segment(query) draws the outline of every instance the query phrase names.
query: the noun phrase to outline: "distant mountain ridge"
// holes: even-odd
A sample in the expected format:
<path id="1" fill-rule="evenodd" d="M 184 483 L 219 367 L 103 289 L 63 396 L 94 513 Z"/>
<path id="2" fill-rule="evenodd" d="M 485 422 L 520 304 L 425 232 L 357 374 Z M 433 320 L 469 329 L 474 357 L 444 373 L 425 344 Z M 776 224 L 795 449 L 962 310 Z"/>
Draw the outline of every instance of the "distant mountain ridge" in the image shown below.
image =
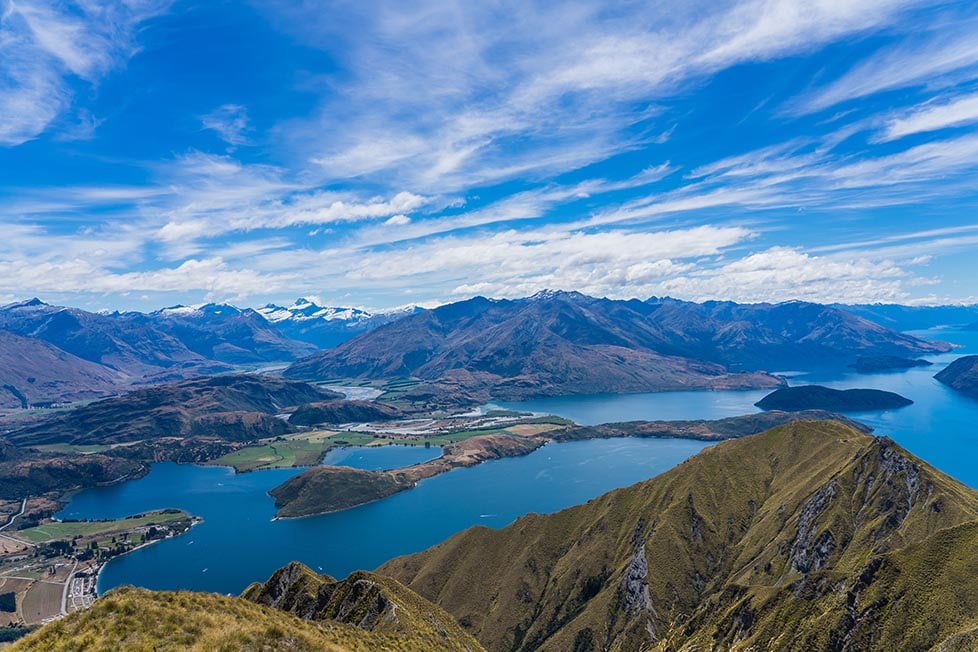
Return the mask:
<path id="1" fill-rule="evenodd" d="M 860 354 L 912 355 L 948 351 L 952 345 L 919 339 L 884 328 L 836 308 L 801 302 L 744 305 L 727 302 L 693 303 L 671 299 L 617 300 L 593 298 L 574 292 L 544 292 L 521 300 L 496 300 L 478 297 L 412 315 L 359 336 L 331 350 L 298 361 L 285 371 L 287 378 L 308 379 L 416 377 L 454 390 L 471 391 L 503 400 L 562 394 L 721 388 L 771 387 L 782 384 L 764 371 L 852 362 Z"/>
<path id="2" fill-rule="evenodd" d="M 314 352 L 316 346 L 290 339 L 254 310 L 216 304 L 195 307 L 175 306 L 148 313 L 129 312 L 95 313 L 75 308 L 50 305 L 36 299 L 0 306 L 0 361 L 9 361 L 0 377 L 12 397 L 0 394 L 0 406 L 37 405 L 105 397 L 142 384 L 155 384 L 198 376 L 228 373 L 238 365 L 253 365 L 294 360 Z M 30 353 L 30 365 L 14 364 Z"/>
<path id="3" fill-rule="evenodd" d="M 299 298 L 291 306 L 285 307 L 273 304 L 268 304 L 255 310 L 282 332 L 292 339 L 312 344 L 321 349 L 332 348 L 362 333 L 409 315 L 423 311 L 421 307 L 413 306 L 375 313 L 356 308 L 329 307 L 319 305 L 308 298 Z"/>
<path id="4" fill-rule="evenodd" d="M 285 420 L 277 418 L 278 413 L 290 407 L 340 398 L 339 394 L 304 383 L 248 374 L 232 374 L 215 377 L 195 378 L 141 389 L 59 413 L 10 431 L 6 436 L 14 445 L 29 446 L 51 443 L 96 444 L 111 444 L 169 437 L 188 437 L 194 435 L 217 435 L 226 440 L 245 441 L 284 434 L 292 431 Z"/>
<path id="5" fill-rule="evenodd" d="M 965 327 L 978 321 L 978 304 L 964 305 L 912 306 L 896 304 L 833 304 L 833 306 L 882 325 L 899 331 L 920 330 L 942 326 L 957 327 Z"/>

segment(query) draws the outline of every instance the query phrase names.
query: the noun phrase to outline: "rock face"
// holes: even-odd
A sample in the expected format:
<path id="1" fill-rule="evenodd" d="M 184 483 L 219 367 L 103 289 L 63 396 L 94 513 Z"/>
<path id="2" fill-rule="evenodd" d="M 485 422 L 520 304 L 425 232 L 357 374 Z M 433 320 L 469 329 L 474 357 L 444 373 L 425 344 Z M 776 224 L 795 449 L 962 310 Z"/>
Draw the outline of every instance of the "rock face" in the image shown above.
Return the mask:
<path id="1" fill-rule="evenodd" d="M 935 376 L 938 381 L 964 394 L 971 396 L 978 397 L 978 356 L 973 355 L 958 358 Z"/>
<path id="2" fill-rule="evenodd" d="M 107 444 L 168 437 L 182 437 L 205 434 L 235 441 L 246 441 L 290 432 L 288 423 L 273 416 L 289 407 L 339 396 L 335 393 L 302 383 L 251 375 L 229 375 L 209 378 L 200 378 L 147 388 L 80 407 L 9 433 L 9 440 L 21 445 L 34 445 L 63 442 L 77 444 Z"/>
<path id="3" fill-rule="evenodd" d="M 978 494 L 916 459 L 886 438 L 874 438 L 836 422 L 794 422 L 755 436 L 721 442 L 658 477 L 549 516 L 529 515 L 498 531 L 476 526 L 422 553 L 393 560 L 379 568 L 447 610 L 491 650 L 833 650 L 972 649 L 978 624 L 978 594 L 970 577 L 978 544 Z"/>
<path id="4" fill-rule="evenodd" d="M 450 615 L 392 579 L 361 571 L 355 572 L 344 580 L 338 581 L 326 575 L 318 575 L 304 565 L 294 562 L 274 573 L 266 582 L 251 585 L 241 596 L 246 600 L 287 612 L 306 620 L 349 624 L 366 631 L 398 636 L 419 641 L 426 641 L 432 650 L 461 651 L 474 652 L 482 648 L 470 635 L 466 634 Z"/>
<path id="5" fill-rule="evenodd" d="M 880 410 L 904 407 L 914 402 L 896 393 L 872 389 L 859 389 L 837 390 L 816 385 L 802 386 L 778 389 L 754 404 L 765 410 L 795 411 L 816 409 L 843 412 Z"/>

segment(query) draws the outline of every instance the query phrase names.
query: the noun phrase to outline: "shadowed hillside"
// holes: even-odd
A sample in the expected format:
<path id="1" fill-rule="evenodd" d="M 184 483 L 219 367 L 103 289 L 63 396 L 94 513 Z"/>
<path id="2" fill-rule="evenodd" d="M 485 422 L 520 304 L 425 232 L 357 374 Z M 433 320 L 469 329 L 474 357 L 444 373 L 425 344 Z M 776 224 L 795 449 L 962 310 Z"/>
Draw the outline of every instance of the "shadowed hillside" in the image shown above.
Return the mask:
<path id="1" fill-rule="evenodd" d="M 78 444 L 108 444 L 152 438 L 212 434 L 228 439 L 241 441 L 282 434 L 289 431 L 288 423 L 273 416 L 291 406 L 333 398 L 339 398 L 339 394 L 303 383 L 249 375 L 229 375 L 210 378 L 200 378 L 147 388 L 80 407 L 8 433 L 9 440 L 20 445 L 34 445 L 59 442 Z"/>

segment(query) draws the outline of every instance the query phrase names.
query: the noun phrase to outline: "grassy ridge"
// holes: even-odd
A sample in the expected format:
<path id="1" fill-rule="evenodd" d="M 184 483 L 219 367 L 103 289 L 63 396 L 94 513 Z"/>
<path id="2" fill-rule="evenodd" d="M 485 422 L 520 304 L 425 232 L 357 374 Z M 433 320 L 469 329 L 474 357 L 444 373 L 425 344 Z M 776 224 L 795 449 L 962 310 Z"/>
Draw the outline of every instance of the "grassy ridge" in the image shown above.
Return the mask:
<path id="1" fill-rule="evenodd" d="M 341 652 L 426 652 L 432 649 L 429 645 L 406 637 L 372 632 L 337 623 L 316 623 L 303 620 L 284 612 L 259 605 L 243 599 L 204 593 L 178 592 L 151 592 L 139 589 L 123 588 L 111 592 L 97 601 L 91 609 L 75 613 L 40 630 L 13 645 L 10 652 L 65 652 L 83 650 L 94 652 L 143 651 L 254 652 L 275 650 Z"/>
<path id="2" fill-rule="evenodd" d="M 379 569 L 448 610 L 490 650 L 751 650 L 880 649 L 928 649 L 978 628 L 978 592 L 968 571 L 978 553 L 972 533 L 978 520 L 978 494 L 916 459 L 888 440 L 867 435 L 835 422 L 796 422 L 753 437 L 719 443 L 660 476 L 550 516 L 529 515 L 501 530 L 474 527 L 427 551 L 391 561 Z"/>

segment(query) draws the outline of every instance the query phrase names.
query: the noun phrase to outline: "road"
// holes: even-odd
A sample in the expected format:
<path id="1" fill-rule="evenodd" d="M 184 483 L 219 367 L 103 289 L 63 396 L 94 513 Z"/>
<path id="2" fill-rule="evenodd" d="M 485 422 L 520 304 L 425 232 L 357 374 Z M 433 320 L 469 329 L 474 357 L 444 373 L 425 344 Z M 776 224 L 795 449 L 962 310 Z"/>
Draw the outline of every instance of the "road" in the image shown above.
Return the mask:
<path id="1" fill-rule="evenodd" d="M 0 527 L 0 532 L 12 525 L 17 518 L 24 514 L 26 508 L 27 498 L 23 499 L 21 509 L 18 513 L 11 516 L 7 523 Z M 31 547 L 36 547 L 36 544 L 22 539 L 10 536 L 4 534 L 0 534 L 0 537 L 17 543 Z"/>
<path id="2" fill-rule="evenodd" d="M 72 567 L 65 580 L 61 603 L 61 615 L 63 616 L 68 614 L 67 607 L 67 602 L 69 591 L 72 586 L 73 577 L 79 561 L 75 560 Z"/>
<path id="3" fill-rule="evenodd" d="M 1 531 L 12 525 L 14 521 L 26 511 L 26 506 L 27 498 L 23 498 L 22 505 L 20 510 L 18 513 L 11 516 L 7 523 L 0 527 L 0 531 Z"/>

